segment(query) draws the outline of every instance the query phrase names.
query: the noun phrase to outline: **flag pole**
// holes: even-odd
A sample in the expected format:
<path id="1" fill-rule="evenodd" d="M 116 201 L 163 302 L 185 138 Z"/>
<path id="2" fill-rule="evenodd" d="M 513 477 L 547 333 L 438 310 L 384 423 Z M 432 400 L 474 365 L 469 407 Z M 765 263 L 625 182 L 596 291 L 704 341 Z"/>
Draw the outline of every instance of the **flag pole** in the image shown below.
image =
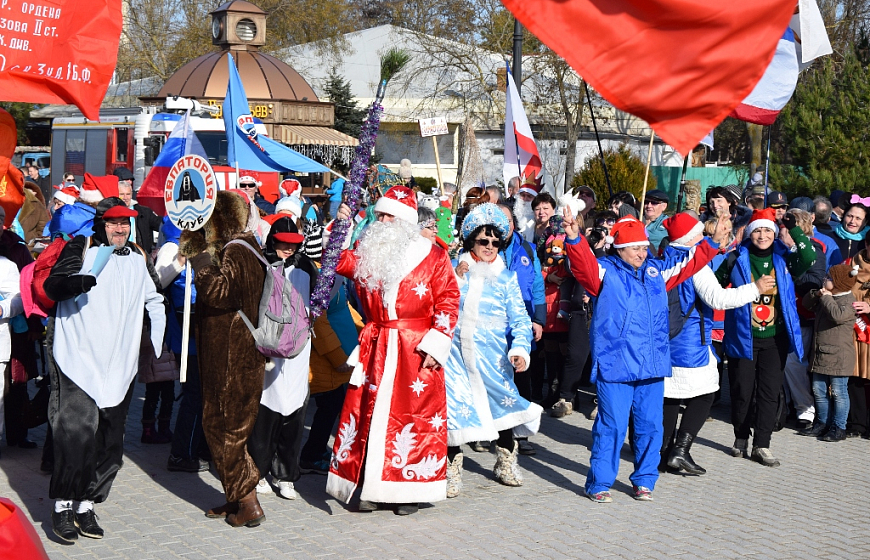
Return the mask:
<path id="1" fill-rule="evenodd" d="M 613 197 L 613 192 L 605 159 L 599 135 L 589 92 L 587 81 L 583 81 L 592 121 L 601 160 L 609 193 Z"/>
<path id="2" fill-rule="evenodd" d="M 766 209 L 767 203 L 769 187 L 769 179 L 768 181 L 769 173 L 770 147 L 771 145 L 771 126 L 768 126 L 768 137 L 766 153 L 765 170 L 765 178 L 764 201 L 764 205 Z"/>
<path id="3" fill-rule="evenodd" d="M 183 313 L 180 374 L 180 383 L 185 383 L 187 379 L 189 335 L 190 327 L 191 299 L 191 286 L 192 274 L 190 261 L 186 259 L 185 268 L 185 287 Z"/>
<path id="4" fill-rule="evenodd" d="M 688 162 L 692 152 L 690 151 L 684 158 L 684 162 L 683 162 L 681 178 L 679 186 L 679 191 L 677 204 L 676 208 L 675 213 L 679 213 L 681 211 L 683 200 L 685 193 Z"/>
<path id="5" fill-rule="evenodd" d="M 655 136 L 655 131 L 651 129 L 650 139 L 648 151 L 648 155 L 645 174 L 644 179 L 641 200 L 642 205 L 647 190 L 648 180 L 649 175 L 651 167 L 651 161 L 652 155 Z"/>

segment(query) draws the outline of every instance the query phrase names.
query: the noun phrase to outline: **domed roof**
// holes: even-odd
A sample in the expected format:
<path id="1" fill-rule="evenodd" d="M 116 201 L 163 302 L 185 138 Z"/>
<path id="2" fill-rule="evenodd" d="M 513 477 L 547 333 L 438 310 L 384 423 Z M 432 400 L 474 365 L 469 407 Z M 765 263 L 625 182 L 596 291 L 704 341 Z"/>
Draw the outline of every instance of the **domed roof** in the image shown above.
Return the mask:
<path id="1" fill-rule="evenodd" d="M 232 51 L 248 99 L 294 100 L 314 102 L 320 101 L 314 91 L 304 78 L 290 66 L 276 58 L 257 51 Z M 175 72 L 167 81 L 159 92 L 158 97 L 173 95 L 199 99 L 225 97 L 228 83 L 228 69 L 226 57 L 231 51 L 223 50 L 198 57 Z"/>

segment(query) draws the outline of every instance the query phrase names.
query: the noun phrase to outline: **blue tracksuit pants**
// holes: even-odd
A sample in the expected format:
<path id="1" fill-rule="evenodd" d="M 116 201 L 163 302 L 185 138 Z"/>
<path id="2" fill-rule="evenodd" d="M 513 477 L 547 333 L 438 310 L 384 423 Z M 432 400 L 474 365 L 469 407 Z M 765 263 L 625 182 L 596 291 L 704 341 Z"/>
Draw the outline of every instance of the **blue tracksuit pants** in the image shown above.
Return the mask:
<path id="1" fill-rule="evenodd" d="M 635 469 L 630 478 L 633 485 L 646 487 L 653 491 L 658 475 L 663 427 L 663 377 L 629 382 L 613 382 L 597 381 L 598 414 L 592 428 L 593 442 L 589 469 L 585 486 L 586 492 L 591 494 L 609 490 L 615 481 L 618 472 L 621 450 L 624 442 L 630 414 L 634 422 L 634 463 Z"/>

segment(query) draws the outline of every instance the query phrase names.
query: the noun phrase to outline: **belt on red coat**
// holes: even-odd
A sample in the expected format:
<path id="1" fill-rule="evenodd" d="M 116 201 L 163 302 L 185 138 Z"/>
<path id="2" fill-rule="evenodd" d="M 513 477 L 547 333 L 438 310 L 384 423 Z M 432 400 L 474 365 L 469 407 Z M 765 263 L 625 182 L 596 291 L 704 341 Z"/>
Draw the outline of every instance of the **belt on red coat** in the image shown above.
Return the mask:
<path id="1" fill-rule="evenodd" d="M 378 338 L 381 329 L 409 329 L 416 330 L 427 329 L 431 327 L 432 322 L 431 318 L 409 318 L 388 321 L 376 322 L 370 322 L 366 324 L 359 337 L 360 343 L 360 356 L 366 355 L 370 347 L 370 343 Z"/>

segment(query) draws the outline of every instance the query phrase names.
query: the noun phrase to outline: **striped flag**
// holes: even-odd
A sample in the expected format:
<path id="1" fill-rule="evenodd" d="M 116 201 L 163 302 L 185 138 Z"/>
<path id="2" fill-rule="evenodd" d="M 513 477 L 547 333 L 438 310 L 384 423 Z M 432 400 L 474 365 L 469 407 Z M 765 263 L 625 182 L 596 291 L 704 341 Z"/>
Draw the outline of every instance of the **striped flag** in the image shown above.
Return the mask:
<path id="1" fill-rule="evenodd" d="M 172 131 L 140 188 L 137 197 L 158 197 L 162 199 L 166 181 L 171 167 L 184 156 L 193 154 L 208 159 L 207 154 L 195 134 L 190 119 L 190 110 L 188 110 Z"/>
<path id="2" fill-rule="evenodd" d="M 730 116 L 749 122 L 762 125 L 769 125 L 773 123 L 780 112 L 793 95 L 797 82 L 799 69 L 795 46 L 794 32 L 787 27 L 778 44 L 773 58 L 762 77 L 753 90 L 732 112 Z"/>
<path id="3" fill-rule="evenodd" d="M 521 177 L 521 182 L 526 179 L 537 179 L 541 173 L 542 165 L 538 150 L 518 91 L 509 68 L 507 74 L 504 165 L 503 172 L 505 186 L 513 177 Z"/>

